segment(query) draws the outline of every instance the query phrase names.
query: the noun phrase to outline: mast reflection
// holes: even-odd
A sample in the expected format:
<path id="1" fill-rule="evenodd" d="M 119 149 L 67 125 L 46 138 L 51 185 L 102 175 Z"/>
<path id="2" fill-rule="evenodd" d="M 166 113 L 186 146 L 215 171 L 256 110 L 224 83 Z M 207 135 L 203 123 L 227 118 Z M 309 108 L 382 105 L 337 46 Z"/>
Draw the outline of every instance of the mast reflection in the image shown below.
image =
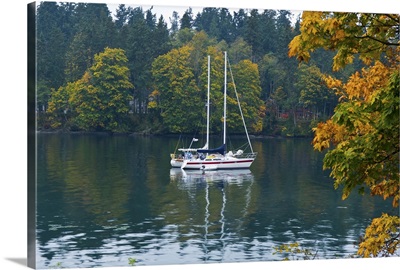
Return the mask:
<path id="1" fill-rule="evenodd" d="M 195 198 L 195 194 L 204 194 L 204 225 L 202 226 L 204 229 L 203 240 L 201 245 L 203 252 L 202 259 L 205 261 L 211 261 L 215 260 L 216 252 L 219 253 L 218 258 L 224 258 L 225 252 L 228 246 L 236 245 L 235 240 L 238 236 L 230 229 L 227 233 L 227 228 L 232 227 L 234 222 L 236 231 L 242 231 L 245 219 L 248 214 L 248 210 L 251 200 L 251 195 L 254 178 L 253 174 L 249 169 L 237 170 L 217 170 L 213 171 L 193 170 L 184 170 L 177 168 L 170 169 L 171 184 L 176 184 L 178 188 L 187 192 L 189 197 Z M 241 195 L 243 202 L 238 208 L 235 202 L 239 197 L 227 196 L 230 188 L 235 188 Z M 214 195 L 211 200 L 211 192 L 219 190 L 220 198 Z M 212 216 L 211 207 L 215 210 L 219 209 L 218 214 L 214 213 Z M 234 209 L 228 210 L 229 203 L 235 205 Z M 236 213 L 235 217 L 232 221 L 232 211 Z"/>

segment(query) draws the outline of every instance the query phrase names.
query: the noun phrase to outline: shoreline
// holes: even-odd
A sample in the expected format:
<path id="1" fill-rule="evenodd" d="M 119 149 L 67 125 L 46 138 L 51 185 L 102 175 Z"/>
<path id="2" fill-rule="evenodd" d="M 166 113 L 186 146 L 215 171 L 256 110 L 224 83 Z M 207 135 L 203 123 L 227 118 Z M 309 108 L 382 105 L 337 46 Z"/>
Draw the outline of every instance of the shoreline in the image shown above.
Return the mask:
<path id="1" fill-rule="evenodd" d="M 192 137 L 194 134 L 182 134 L 172 133 L 162 134 L 158 134 L 143 132 L 120 132 L 98 131 L 74 131 L 52 130 L 36 130 L 36 134 L 49 134 L 72 135 L 81 135 L 104 136 L 120 136 L 143 137 L 177 137 L 181 136 L 188 137 Z M 255 139 L 253 140 L 262 139 L 278 139 L 313 138 L 313 136 L 296 135 L 292 136 L 275 135 L 261 134 L 256 135 L 252 134 L 249 134 L 250 139 Z M 247 137 L 243 134 L 233 134 L 229 136 L 232 138 L 244 138 Z M 210 137 L 218 137 L 218 135 L 210 135 Z"/>

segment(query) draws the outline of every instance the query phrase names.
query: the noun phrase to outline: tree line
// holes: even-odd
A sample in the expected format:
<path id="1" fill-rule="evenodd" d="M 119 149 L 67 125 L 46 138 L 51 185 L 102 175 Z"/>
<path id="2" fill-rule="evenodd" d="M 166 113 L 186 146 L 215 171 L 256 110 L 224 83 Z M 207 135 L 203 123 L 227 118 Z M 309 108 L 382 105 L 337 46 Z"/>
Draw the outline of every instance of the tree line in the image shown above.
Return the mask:
<path id="1" fill-rule="evenodd" d="M 299 66 L 295 58 L 288 58 L 288 44 L 299 33 L 300 17 L 293 23 L 292 12 L 283 10 L 240 10 L 232 12 L 225 8 L 206 8 L 194 15 L 189 7 L 181 17 L 175 10 L 168 19 L 154 13 L 151 8 L 145 11 L 140 7 L 134 8 L 120 4 L 113 15 L 106 4 L 41 2 L 37 9 L 37 97 L 39 129 L 85 130 L 96 131 L 164 133 L 195 132 L 195 123 L 201 124 L 204 114 L 200 104 L 204 104 L 204 76 L 206 72 L 204 62 L 208 54 L 214 52 L 215 58 L 213 64 L 218 65 L 218 52 L 227 51 L 232 66 L 241 73 L 235 81 L 241 91 L 248 92 L 246 106 L 248 110 L 247 118 L 252 121 L 250 131 L 259 134 L 286 135 L 311 135 L 310 123 L 331 115 L 338 99 L 321 82 L 322 74 L 331 71 L 332 53 L 321 50 L 315 52 L 315 60 Z M 120 90 L 128 96 L 119 100 L 114 109 L 100 110 L 99 102 L 78 100 L 76 92 L 80 91 L 81 98 L 87 98 L 82 89 L 89 89 L 78 82 L 84 80 L 91 85 L 94 66 L 99 64 L 97 58 L 117 51 L 126 57 L 126 61 L 108 64 L 126 67 L 125 87 Z M 182 93 L 175 91 L 172 85 L 180 80 L 177 75 L 192 74 L 190 85 L 182 85 Z M 116 93 L 120 86 L 114 85 L 102 84 L 102 91 L 95 87 L 97 93 Z M 177 59 L 185 50 L 188 54 L 184 60 L 185 68 L 172 65 L 171 59 Z M 358 61 L 350 67 L 336 75 L 343 78 L 349 71 L 360 67 Z M 180 98 L 184 103 L 168 98 L 170 94 L 177 95 L 184 94 Z M 218 96 L 220 82 L 216 81 L 213 88 Z M 179 113 L 175 108 L 185 109 L 193 115 Z M 214 133 L 219 130 L 218 120 L 214 119 Z M 159 74 L 164 67 L 171 69 L 168 74 Z M 82 124 L 81 117 L 91 119 L 91 123 Z M 92 105 L 84 114 L 81 107 L 88 104 Z M 100 80 L 106 80 L 105 76 L 99 76 L 96 83 L 101 84 Z M 100 118 L 110 118 L 107 123 L 115 122 L 110 126 Z M 217 111 L 218 100 L 213 105 Z M 96 99 L 105 97 L 99 94 Z M 195 87 L 197 92 L 191 92 Z M 184 115 L 187 120 L 183 122 Z"/>

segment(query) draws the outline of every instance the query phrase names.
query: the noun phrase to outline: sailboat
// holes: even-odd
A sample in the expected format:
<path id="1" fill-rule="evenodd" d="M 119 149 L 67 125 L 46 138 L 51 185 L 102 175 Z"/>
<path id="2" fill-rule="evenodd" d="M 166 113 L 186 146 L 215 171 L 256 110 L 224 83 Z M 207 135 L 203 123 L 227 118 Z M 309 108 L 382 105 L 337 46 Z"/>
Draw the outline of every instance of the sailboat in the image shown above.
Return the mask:
<path id="1" fill-rule="evenodd" d="M 227 110 L 226 106 L 227 96 L 227 52 L 225 52 L 224 84 L 224 99 L 223 132 L 223 136 L 222 145 L 216 148 L 210 149 L 209 146 L 209 142 L 210 98 L 210 56 L 208 56 L 208 82 L 207 105 L 207 133 L 205 146 L 201 148 L 191 148 L 193 142 L 197 141 L 197 139 L 193 138 L 189 147 L 189 148 L 183 148 L 177 149 L 182 153 L 178 155 L 172 153 L 170 163 L 173 168 L 190 169 L 209 170 L 232 169 L 247 169 L 251 166 L 257 155 L 253 150 L 244 119 L 237 93 L 236 94 L 238 104 L 248 142 L 251 152 L 247 153 L 240 149 L 234 152 L 232 151 L 227 151 L 226 146 L 226 114 Z"/>

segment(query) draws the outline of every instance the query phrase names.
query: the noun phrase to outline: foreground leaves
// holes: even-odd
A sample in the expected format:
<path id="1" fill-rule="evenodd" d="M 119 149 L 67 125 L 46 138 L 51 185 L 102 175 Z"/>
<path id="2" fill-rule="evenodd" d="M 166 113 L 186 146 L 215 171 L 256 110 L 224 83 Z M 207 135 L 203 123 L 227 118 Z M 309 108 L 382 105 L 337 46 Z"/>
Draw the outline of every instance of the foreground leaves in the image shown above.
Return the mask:
<path id="1" fill-rule="evenodd" d="M 400 56 L 399 28 L 400 16 L 396 14 L 370 14 L 319 12 L 304 12 L 302 16 L 301 33 L 291 41 L 289 55 L 296 56 L 299 61 L 308 61 L 312 52 L 319 48 L 335 51 L 333 70 L 338 70 L 351 63 L 356 56 L 367 66 L 361 72 L 357 72 L 350 76 L 346 82 L 330 77 L 325 77 L 326 85 L 339 96 L 339 101 L 334 114 L 330 119 L 314 128 L 315 135 L 313 141 L 314 149 L 319 151 L 328 150 L 324 158 L 324 169 L 330 169 L 335 188 L 343 187 L 342 198 L 346 199 L 355 188 L 362 195 L 367 189 L 372 196 L 379 196 L 386 200 L 390 198 L 393 208 L 399 207 L 399 129 L 399 99 L 400 79 L 399 71 Z M 392 216 L 384 214 L 379 218 L 375 218 L 366 230 L 365 235 L 360 244 L 358 254 L 364 257 L 393 255 L 399 247 L 399 227 L 400 219 L 398 213 Z"/>
<path id="2" fill-rule="evenodd" d="M 370 255 L 375 257 L 380 256 L 386 257 L 394 254 L 398 248 L 400 244 L 400 235 L 399 231 L 400 223 L 400 219 L 395 216 L 390 216 L 384 213 L 381 217 L 373 219 L 372 223 L 367 227 L 363 241 L 359 246 L 358 255 L 365 257 L 370 257 Z"/>
<path id="3" fill-rule="evenodd" d="M 334 146 L 326 155 L 324 159 L 324 169 L 331 169 L 331 176 L 335 178 L 335 187 L 343 186 L 343 199 L 347 198 L 354 187 L 359 186 L 359 190 L 362 194 L 365 187 L 370 188 L 371 194 L 381 196 L 385 199 L 392 198 L 393 207 L 398 206 L 399 196 L 398 168 L 399 164 L 398 156 L 399 152 L 399 93 L 398 89 L 399 81 L 399 73 L 395 70 L 384 88 L 380 86 L 384 83 L 381 79 L 370 84 L 371 89 L 377 89 L 375 92 L 364 89 L 365 93 L 357 95 L 352 94 L 360 84 L 360 77 L 354 76 L 339 91 L 344 91 L 342 98 L 348 100 L 338 105 L 332 118 L 325 123 L 321 123 L 314 129 L 315 135 L 313 142 L 315 149 L 319 151 Z M 363 80 L 373 81 L 370 74 L 375 74 L 377 67 L 363 70 L 364 75 Z M 388 70 L 383 65 L 377 63 L 382 74 L 388 74 Z"/>
<path id="4" fill-rule="evenodd" d="M 296 260 L 300 257 L 305 260 L 312 260 L 316 258 L 318 251 L 313 251 L 309 249 L 301 247 L 299 243 L 297 242 L 293 242 L 295 243 L 284 244 L 274 247 L 275 252 L 272 255 L 279 254 L 291 255 L 292 259 L 292 260 Z M 282 260 L 286 261 L 290 260 L 288 255 Z"/>
<path id="5" fill-rule="evenodd" d="M 348 64 L 352 63 L 357 53 L 363 62 L 369 65 L 383 53 L 390 57 L 397 55 L 395 47 L 398 46 L 399 38 L 398 34 L 400 17 L 398 14 L 371 14 L 349 13 L 315 12 L 303 12 L 302 16 L 301 31 L 301 35 L 296 36 L 289 45 L 289 56 L 296 56 L 299 61 L 309 61 L 312 52 L 319 48 L 336 51 L 333 64 L 333 69 L 338 70 Z"/>
<path id="6" fill-rule="evenodd" d="M 325 123 L 321 123 L 314 129 L 315 135 L 313 142 L 315 149 L 320 150 L 330 148 L 324 159 L 324 169 L 331 169 L 331 175 L 335 180 L 334 184 L 335 188 L 343 186 L 342 199 L 346 199 L 354 188 L 358 187 L 359 193 L 363 194 L 365 189 L 369 189 L 371 196 L 379 196 L 385 199 L 391 199 L 393 207 L 399 206 L 399 114 L 399 72 L 395 69 L 390 69 L 379 63 L 370 68 L 363 70 L 363 77 L 358 74 L 351 77 L 349 81 L 337 90 L 342 92 L 341 100 L 345 100 L 336 107 L 334 116 Z M 400 219 L 398 215 L 390 216 L 383 213 L 382 217 L 374 219 L 367 229 L 363 240 L 360 244 L 358 254 L 364 257 L 375 256 L 390 256 L 399 248 L 399 227 Z M 386 82 L 383 78 L 388 78 Z"/>

